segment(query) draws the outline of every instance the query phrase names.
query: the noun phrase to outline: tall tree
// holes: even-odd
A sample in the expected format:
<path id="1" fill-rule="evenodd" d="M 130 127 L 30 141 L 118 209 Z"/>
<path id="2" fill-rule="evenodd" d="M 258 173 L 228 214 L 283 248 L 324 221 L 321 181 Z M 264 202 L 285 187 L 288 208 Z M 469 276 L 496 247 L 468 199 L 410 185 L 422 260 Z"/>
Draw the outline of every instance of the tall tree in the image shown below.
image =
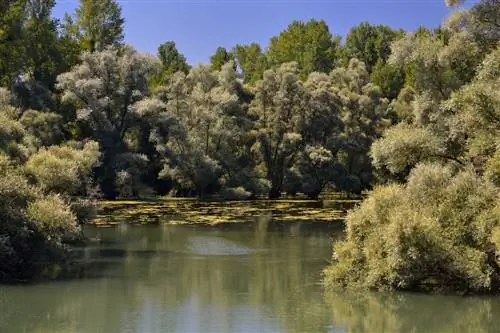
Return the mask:
<path id="1" fill-rule="evenodd" d="M 307 75 L 313 72 L 322 72 L 327 73 L 335 67 L 337 60 L 337 49 L 341 38 L 332 35 L 325 21 L 311 20 L 307 22 L 297 21 L 292 22 L 287 28 L 277 36 L 271 39 L 267 54 L 272 64 L 277 65 L 288 62 L 294 61 L 298 63 L 301 78 L 305 79 Z"/>
<path id="2" fill-rule="evenodd" d="M 241 89 L 233 64 L 229 62 L 224 65 L 219 72 L 215 72 L 207 65 L 193 68 L 187 76 L 180 72 L 175 73 L 164 88 L 162 99 L 167 103 L 167 113 L 156 125 L 152 138 L 158 150 L 164 157 L 163 176 L 171 178 L 178 193 L 191 194 L 202 196 L 219 191 L 223 185 L 232 192 L 232 187 L 241 187 L 241 193 L 247 195 L 263 192 L 252 175 L 252 162 L 249 153 L 248 134 L 253 125 L 248 118 L 245 106 L 238 94 Z"/>
<path id="3" fill-rule="evenodd" d="M 387 99 L 383 98 L 381 89 L 369 81 L 369 75 L 363 62 L 352 58 L 347 68 L 338 67 L 329 74 L 338 90 L 338 95 L 341 102 L 343 126 L 340 145 L 337 154 L 338 161 L 345 167 L 349 177 L 342 177 L 342 181 L 336 184 L 338 189 L 358 192 L 365 188 L 369 188 L 373 181 L 373 170 L 368 153 L 373 141 L 379 137 L 385 128 L 391 125 L 392 119 Z"/>
<path id="4" fill-rule="evenodd" d="M 158 57 L 161 63 L 161 70 L 159 74 L 154 78 L 155 84 L 159 85 L 166 84 L 168 79 L 175 73 L 180 71 L 186 74 L 189 72 L 190 68 L 186 60 L 186 58 L 183 54 L 179 52 L 174 41 L 169 41 L 160 45 L 158 49 Z"/>
<path id="5" fill-rule="evenodd" d="M 403 35 L 401 31 L 396 31 L 385 25 L 372 25 L 367 22 L 363 22 L 357 26 L 351 28 L 346 38 L 345 45 L 345 52 L 348 59 L 355 58 L 364 62 L 368 71 L 371 72 L 373 67 L 380 61 L 385 64 L 391 52 L 391 48 L 390 48 L 392 41 Z"/>
<path id="6" fill-rule="evenodd" d="M 39 109 L 53 109 L 55 105 L 54 97 L 52 95 L 56 81 L 57 75 L 69 69 L 64 60 L 63 52 L 58 34 L 58 24 L 56 20 L 51 17 L 52 10 L 55 5 L 55 0 L 28 0 L 26 7 L 26 21 L 24 25 L 24 36 L 23 41 L 26 49 L 25 54 L 25 62 L 22 69 L 23 77 L 23 81 L 18 84 L 15 91 L 22 102 L 23 106 Z"/>
<path id="7" fill-rule="evenodd" d="M 264 72 L 268 67 L 268 61 L 266 56 L 263 52 L 259 44 L 255 43 L 252 43 L 247 45 L 238 45 L 233 49 L 233 53 L 235 57 L 235 61 L 241 72 L 245 83 L 254 84 L 261 79 Z"/>
<path id="8" fill-rule="evenodd" d="M 280 197 L 284 184 L 286 171 L 293 165 L 302 146 L 301 124 L 303 123 L 306 98 L 306 91 L 298 76 L 299 72 L 297 63 L 287 63 L 274 70 L 265 71 L 263 80 L 258 83 L 256 95 L 251 107 L 252 111 L 258 116 L 257 127 L 258 131 L 256 144 L 253 148 L 260 163 L 265 170 L 267 178 L 271 185 L 268 195 L 271 200 Z"/>
<path id="9" fill-rule="evenodd" d="M 226 48 L 222 47 L 218 47 L 215 52 L 210 58 L 210 61 L 212 70 L 216 71 L 220 71 L 223 65 L 227 63 L 231 60 L 233 59 L 233 55 L 229 52 L 228 52 Z"/>
<path id="10" fill-rule="evenodd" d="M 304 119 L 300 131 L 305 148 L 300 150 L 298 157 L 293 166 L 288 172 L 286 182 L 286 191 L 290 191 L 290 185 L 295 185 L 295 189 L 290 192 L 301 192 L 315 200 L 327 185 L 341 183 L 343 177 L 347 175 L 343 166 L 339 163 L 337 154 L 339 150 L 343 129 L 341 100 L 336 93 L 337 88 L 329 75 L 321 73 L 312 73 L 304 84 L 307 91 Z"/>
<path id="11" fill-rule="evenodd" d="M 58 76 L 58 87 L 64 91 L 63 100 L 74 103 L 78 110 L 78 118 L 89 130 L 89 136 L 98 142 L 103 155 L 102 164 L 97 173 L 104 194 L 110 197 L 114 197 L 118 194 L 116 190 L 117 184 L 123 181 L 129 182 L 131 175 L 136 176 L 145 162 L 143 156 L 134 154 L 127 139 L 132 129 L 136 128 L 141 119 L 161 108 L 161 103 L 149 102 L 148 98 L 149 93 L 148 78 L 157 68 L 159 64 L 154 58 L 140 54 L 129 48 L 125 48 L 119 51 L 111 49 L 95 53 L 85 52 L 82 57 L 82 63 L 70 72 Z"/>
<path id="12" fill-rule="evenodd" d="M 27 0 L 9 0 L 0 2 L 0 84 L 10 88 L 18 74 L 23 62 L 24 57 L 23 30 L 25 19 L 25 9 Z"/>
<path id="13" fill-rule="evenodd" d="M 67 22 L 69 26 L 73 24 L 73 31 L 80 42 L 82 49 L 92 52 L 104 50 L 107 46 L 117 46 L 121 44 L 124 38 L 123 27 L 125 21 L 122 15 L 120 6 L 116 0 L 80 0 L 80 4 L 75 13 L 75 17 Z"/>

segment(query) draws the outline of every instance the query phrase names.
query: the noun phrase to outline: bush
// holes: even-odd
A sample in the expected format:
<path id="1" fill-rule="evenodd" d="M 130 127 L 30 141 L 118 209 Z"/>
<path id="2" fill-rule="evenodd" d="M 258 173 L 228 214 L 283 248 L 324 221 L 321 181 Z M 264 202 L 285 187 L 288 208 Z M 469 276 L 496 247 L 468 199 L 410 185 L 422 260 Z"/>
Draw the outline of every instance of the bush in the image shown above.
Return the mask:
<path id="1" fill-rule="evenodd" d="M 61 236 L 67 233 L 75 232 L 78 228 L 77 221 L 68 204 L 62 200 L 60 196 L 56 195 L 52 195 L 39 198 L 28 204 L 26 211 L 26 216 L 33 226 L 37 231 L 45 233 L 49 239 L 53 241 L 55 240 L 59 241 Z"/>
<path id="2" fill-rule="evenodd" d="M 88 184 L 88 178 L 90 178 L 93 167 L 97 165 L 100 155 L 97 143 L 93 142 L 89 142 L 80 149 L 67 146 L 52 146 L 47 148 L 43 148 L 29 158 L 26 164 L 25 168 L 28 174 L 33 176 L 38 184 L 45 190 L 70 195 L 83 191 L 82 187 Z"/>
<path id="3" fill-rule="evenodd" d="M 76 218 L 72 212 L 69 205 L 58 195 L 47 195 L 39 188 L 29 184 L 27 180 L 19 169 L 15 167 L 13 162 L 3 155 L 0 155 L 0 280 L 11 280 L 28 279 L 36 275 L 41 264 L 48 264 L 62 261 L 66 255 L 64 243 L 65 237 L 71 237 L 80 233 Z"/>
<path id="4" fill-rule="evenodd" d="M 347 216 L 347 238 L 335 245 L 332 265 L 325 272 L 325 284 L 330 287 L 340 286 L 357 288 L 432 291 L 490 292 L 498 290 L 499 272 L 498 261 L 490 261 L 488 250 L 492 245 L 493 230 L 500 225 L 500 209 L 497 190 L 492 184 L 477 177 L 473 172 L 465 171 L 454 174 L 451 168 L 435 164 L 421 164 L 412 171 L 407 185 L 392 185 L 375 188 L 368 198 Z"/>

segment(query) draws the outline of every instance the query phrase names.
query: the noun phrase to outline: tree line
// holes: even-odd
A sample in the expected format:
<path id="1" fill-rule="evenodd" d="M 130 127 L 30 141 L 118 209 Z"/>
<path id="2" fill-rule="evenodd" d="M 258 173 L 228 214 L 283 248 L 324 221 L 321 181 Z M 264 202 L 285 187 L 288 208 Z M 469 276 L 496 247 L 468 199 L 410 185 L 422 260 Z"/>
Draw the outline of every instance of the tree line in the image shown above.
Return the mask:
<path id="1" fill-rule="evenodd" d="M 205 197 L 217 195 L 233 200 L 265 196 L 274 200 L 284 194 L 302 193 L 315 200 L 326 189 L 355 193 L 373 189 L 364 203 L 348 216 L 346 241 L 336 246 L 331 284 L 408 288 L 427 284 L 422 266 L 436 268 L 436 277 L 451 276 L 464 287 L 480 290 L 494 286 L 496 267 L 482 259 L 497 224 L 495 217 L 498 176 L 496 123 L 499 111 L 498 82 L 499 1 L 483 0 L 468 10 L 456 10 L 439 28 L 421 28 L 410 32 L 364 22 L 351 29 L 344 39 L 331 33 L 325 20 L 293 21 L 281 34 L 271 38 L 266 49 L 256 43 L 216 49 L 208 64 L 191 66 L 172 40 L 160 45 L 156 56 L 146 55 L 124 43 L 122 10 L 116 0 L 80 1 L 79 7 L 60 21 L 51 16 L 55 0 L 10 0 L 0 3 L 0 138 L 0 195 L 2 199 L 0 241 L 7 264 L 0 268 L 0 277 L 26 277 L 35 267 L 25 268 L 62 252 L 64 242 L 78 237 L 78 224 L 92 214 L 91 198 L 147 197 L 164 194 Z M 442 285 L 449 282 L 435 278 L 433 284 Z M 456 280 L 456 270 L 466 274 Z M 476 266 L 463 262 L 468 257 Z"/>
<path id="2" fill-rule="evenodd" d="M 58 21 L 50 16 L 56 1 L 17 0 L 5 2 L 0 19 L 0 82 L 11 94 L 8 104 L 16 108 L 15 121 L 26 113 L 34 115 L 30 120 L 50 129 L 52 140 L 41 144 L 50 146 L 70 141 L 94 141 L 99 144 L 100 164 L 92 169 L 92 177 L 100 196 L 108 198 L 172 194 L 203 197 L 216 194 L 229 198 L 278 197 L 283 193 L 304 193 L 315 200 L 325 188 L 356 193 L 371 187 L 375 178 L 368 154 L 371 143 L 397 118 L 389 103 L 407 82 L 404 70 L 387 64 L 391 43 L 405 33 L 382 25 L 374 26 L 365 22 L 351 29 L 343 46 L 340 36 L 332 35 L 325 21 L 292 22 L 285 31 L 272 38 L 266 51 L 259 44 L 237 45 L 229 51 L 219 46 L 207 65 L 190 66 L 171 40 L 161 45 L 155 58 L 141 53 L 122 42 L 124 21 L 117 1 L 81 1 L 75 12 Z"/>

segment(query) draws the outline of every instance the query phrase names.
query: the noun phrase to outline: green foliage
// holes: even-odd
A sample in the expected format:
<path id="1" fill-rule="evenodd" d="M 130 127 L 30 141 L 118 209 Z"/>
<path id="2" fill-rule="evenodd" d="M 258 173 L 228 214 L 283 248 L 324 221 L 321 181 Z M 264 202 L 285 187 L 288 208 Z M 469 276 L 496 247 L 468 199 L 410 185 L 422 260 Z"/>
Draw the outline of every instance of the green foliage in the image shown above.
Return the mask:
<path id="1" fill-rule="evenodd" d="M 24 12 L 27 0 L 9 0 L 0 2 L 0 84 L 3 86 L 11 87 L 12 81 L 15 76 L 21 67 L 23 58 L 22 55 L 24 51 L 22 38 L 23 33 Z"/>
<path id="2" fill-rule="evenodd" d="M 405 76 L 404 71 L 399 68 L 383 62 L 379 61 L 373 68 L 370 76 L 371 82 L 380 87 L 385 97 L 390 99 L 394 99 L 398 97 L 398 95 L 403 87 L 405 82 Z"/>
<path id="3" fill-rule="evenodd" d="M 161 71 L 158 75 L 154 80 L 155 83 L 159 85 L 164 85 L 167 83 L 170 76 L 177 72 L 182 72 L 186 74 L 190 71 L 190 66 L 187 64 L 185 56 L 178 51 L 176 47 L 175 42 L 169 41 L 159 46 L 158 51 L 158 57 L 161 62 Z"/>
<path id="4" fill-rule="evenodd" d="M 339 38 L 334 37 L 330 32 L 326 22 L 322 21 L 311 20 L 307 22 L 297 21 L 292 22 L 280 35 L 271 39 L 267 55 L 273 65 L 277 65 L 289 62 L 297 62 L 301 78 L 306 78 L 309 73 L 316 72 L 322 72 L 327 73 L 335 67 L 337 61 L 336 57 L 336 53 L 339 43 Z"/>
<path id="5" fill-rule="evenodd" d="M 470 9 L 471 22 L 468 29 L 472 32 L 474 38 L 480 46 L 482 50 L 486 53 L 498 46 L 500 39 L 500 7 L 496 0 L 481 0 Z"/>
<path id="6" fill-rule="evenodd" d="M 90 178 L 93 169 L 97 164 L 100 156 L 98 143 L 94 142 L 89 142 L 84 145 L 82 149 L 77 149 L 67 146 L 55 146 L 43 148 L 29 158 L 25 166 L 27 173 L 35 177 L 37 184 L 46 191 L 74 195 L 80 193 L 85 195 L 85 186 L 90 184 Z"/>
<path id="7" fill-rule="evenodd" d="M 20 122 L 15 120 L 15 109 L 9 106 L 0 106 L 0 153 L 8 156 L 16 161 L 21 162 L 25 160 L 29 154 L 28 149 L 25 144 L 25 137 L 26 131 Z"/>
<path id="8" fill-rule="evenodd" d="M 326 282 L 330 287 L 339 286 L 379 289 L 426 290 L 444 290 L 474 292 L 497 291 L 499 274 L 498 267 L 486 260 L 486 250 L 491 238 L 493 228 L 499 225 L 497 201 L 499 196 L 495 187 L 479 178 L 470 171 L 465 171 L 455 174 L 450 168 L 437 164 L 423 164 L 413 170 L 406 185 L 391 185 L 375 189 L 363 203 L 349 214 L 347 221 L 347 239 L 335 245 L 334 263 L 326 272 Z"/>
<path id="9" fill-rule="evenodd" d="M 57 114 L 49 112 L 42 112 L 31 110 L 26 110 L 23 114 L 19 121 L 28 133 L 29 133 L 35 138 L 37 147 L 49 146 L 61 143 L 65 136 L 63 130 L 62 117 Z"/>
<path id="10" fill-rule="evenodd" d="M 124 20 L 121 14 L 121 8 L 116 0 L 81 0 L 80 4 L 75 13 L 74 18 L 66 22 L 68 31 L 73 32 L 74 36 L 79 42 L 82 49 L 89 52 L 102 51 L 109 47 L 115 47 L 120 46 L 124 38 L 123 31 Z"/>
<path id="11" fill-rule="evenodd" d="M 63 201 L 58 195 L 50 195 L 37 199 L 29 204 L 26 210 L 26 214 L 28 219 L 38 231 L 43 232 L 51 236 L 55 235 L 60 237 L 66 233 L 77 231 L 77 220 L 71 211 L 70 206 Z"/>
<path id="12" fill-rule="evenodd" d="M 390 27 L 382 25 L 375 26 L 371 25 L 367 22 L 363 22 L 357 26 L 350 29 L 349 33 L 347 34 L 345 44 L 345 54 L 348 59 L 355 58 L 365 63 L 368 71 L 371 72 L 374 67 L 377 63 L 385 64 L 388 59 L 391 52 L 391 42 L 393 41 L 402 35 L 402 31 L 393 31 Z"/>
<path id="13" fill-rule="evenodd" d="M 226 50 L 226 49 L 222 47 L 218 47 L 215 53 L 210 57 L 210 61 L 212 70 L 216 71 L 220 71 L 223 65 L 227 63 L 232 60 L 233 60 L 233 55 Z"/>
<path id="14" fill-rule="evenodd" d="M 57 75 L 71 66 L 66 60 L 64 44 L 58 33 L 58 22 L 50 16 L 55 4 L 55 0 L 24 1 L 6 1 L 8 8 L 4 10 L 0 8 L 0 57 L 0 85 L 7 87 L 14 93 L 17 103 L 26 108 L 33 108 L 38 110 L 55 108 L 56 102 L 53 93 Z"/>
<path id="15" fill-rule="evenodd" d="M 29 185 L 27 180 L 9 158 L 4 155 L 0 155 L 0 222 L 0 243 L 1 251 L 0 280 L 24 279 L 31 278 L 38 272 L 38 264 L 43 262 L 48 263 L 64 259 L 64 247 L 63 242 L 66 237 L 77 234 L 79 230 L 75 217 L 71 211 L 70 207 L 60 196 L 51 194 L 43 194 L 39 188 Z"/>
<path id="16" fill-rule="evenodd" d="M 100 52 L 84 53 L 82 57 L 82 63 L 70 72 L 60 75 L 58 86 L 64 92 L 63 101 L 74 103 L 77 108 L 77 114 L 80 122 L 87 127 L 89 137 L 98 142 L 103 156 L 101 167 L 96 171 L 103 193 L 107 196 L 112 197 L 117 195 L 115 187 L 116 173 L 121 169 L 116 169 L 123 165 L 133 164 L 137 160 L 130 144 L 126 139 L 128 134 L 143 121 L 149 118 L 152 114 L 157 113 L 162 106 L 148 98 L 149 90 L 148 79 L 150 75 L 157 72 L 159 65 L 154 58 L 140 54 L 130 48 L 125 48 L 120 55 L 117 50 L 110 49 Z M 132 162 L 125 162 L 132 157 Z M 129 166 L 124 167 L 130 172 Z M 135 167 L 136 172 L 141 170 Z"/>
<path id="17" fill-rule="evenodd" d="M 426 32 L 397 42 L 393 60 L 401 56 L 417 63 L 415 89 L 403 90 L 392 106 L 406 121 L 387 130 L 382 138 L 375 142 L 371 150 L 375 167 L 387 171 L 403 183 L 409 173 L 406 184 L 394 184 L 376 188 L 360 207 L 350 213 L 347 222 L 347 237 L 345 241 L 335 245 L 334 263 L 324 272 L 328 286 L 360 287 L 375 289 L 392 289 L 433 291 L 498 292 L 500 268 L 497 251 L 499 221 L 498 154 L 498 110 L 500 105 L 498 48 L 487 55 L 482 64 L 468 69 L 475 77 L 464 80 L 459 68 L 449 59 L 458 59 L 457 54 L 476 54 L 469 45 L 456 52 L 460 40 L 466 35 L 455 29 L 446 46 L 438 50 L 439 40 Z M 426 83 L 421 78 L 437 74 L 447 91 L 440 89 L 436 82 Z"/>
<path id="18" fill-rule="evenodd" d="M 244 82 L 250 84 L 254 84 L 258 81 L 262 79 L 263 74 L 266 69 L 268 69 L 268 60 L 266 56 L 263 52 L 259 44 L 254 43 L 247 45 L 237 45 L 232 52 L 234 55 L 236 63 L 239 67 L 241 71 L 243 76 Z"/>
<path id="19" fill-rule="evenodd" d="M 398 175 L 404 179 L 409 173 L 411 169 L 421 162 L 428 161 L 440 160 L 445 151 L 443 140 L 436 136 L 426 128 L 420 128 L 402 123 L 390 128 L 385 132 L 383 137 L 374 142 L 371 148 L 371 153 L 374 167 L 382 169 L 386 168 L 391 174 Z"/>

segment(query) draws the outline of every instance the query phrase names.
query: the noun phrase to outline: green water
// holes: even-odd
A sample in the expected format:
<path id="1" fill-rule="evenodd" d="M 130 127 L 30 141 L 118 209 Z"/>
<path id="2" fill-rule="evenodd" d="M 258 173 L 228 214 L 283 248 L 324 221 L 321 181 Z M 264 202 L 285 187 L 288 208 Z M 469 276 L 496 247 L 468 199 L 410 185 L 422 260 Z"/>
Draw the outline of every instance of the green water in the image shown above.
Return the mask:
<path id="1" fill-rule="evenodd" d="M 209 227 L 173 225 L 138 226 L 122 225 L 109 228 L 86 227 L 86 234 L 99 240 L 85 249 L 75 250 L 86 266 L 78 278 L 20 286 L 0 286 L 0 333 L 30 332 L 44 333 L 99 332 L 111 333 L 116 332 L 500 332 L 500 298 L 473 298 L 395 294 L 324 294 L 320 284 L 321 272 L 331 255 L 331 241 L 339 238 L 341 230 L 337 227 L 322 228 L 293 223 L 278 226 L 263 221 L 253 224 L 219 227 Z"/>

